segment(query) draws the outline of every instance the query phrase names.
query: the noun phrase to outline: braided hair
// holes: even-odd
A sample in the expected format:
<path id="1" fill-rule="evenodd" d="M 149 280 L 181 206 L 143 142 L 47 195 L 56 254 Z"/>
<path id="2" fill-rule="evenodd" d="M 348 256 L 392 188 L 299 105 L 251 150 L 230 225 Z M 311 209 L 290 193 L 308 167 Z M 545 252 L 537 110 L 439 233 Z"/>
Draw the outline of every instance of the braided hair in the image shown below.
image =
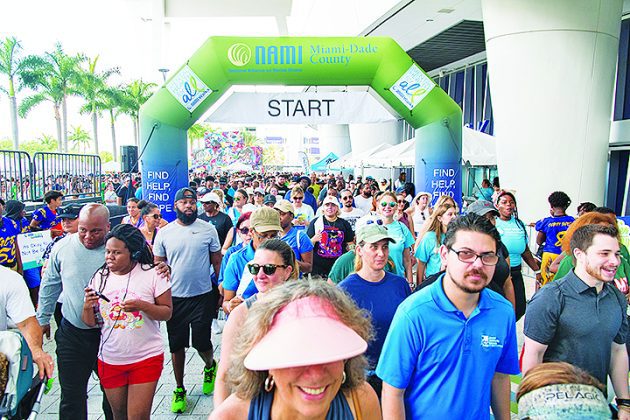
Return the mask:
<path id="1" fill-rule="evenodd" d="M 143 235 L 138 228 L 128 224 L 119 224 L 112 229 L 105 237 L 105 242 L 112 238 L 122 241 L 131 254 L 131 259 L 138 262 L 143 270 L 148 270 L 155 267 L 154 256 L 151 249 L 147 243 Z M 94 273 L 100 275 L 100 292 L 104 289 L 110 270 L 106 262 Z"/>

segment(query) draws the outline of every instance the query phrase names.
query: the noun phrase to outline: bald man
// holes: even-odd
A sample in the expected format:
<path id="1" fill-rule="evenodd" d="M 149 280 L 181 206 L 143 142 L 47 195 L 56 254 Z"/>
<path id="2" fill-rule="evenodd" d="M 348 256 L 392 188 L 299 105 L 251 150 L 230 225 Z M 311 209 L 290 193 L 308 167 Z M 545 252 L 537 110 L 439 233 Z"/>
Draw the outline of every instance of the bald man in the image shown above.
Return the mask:
<path id="1" fill-rule="evenodd" d="M 105 263 L 105 238 L 110 229 L 109 211 L 105 205 L 90 203 L 81 209 L 78 222 L 78 233 L 67 236 L 58 242 L 51 252 L 50 259 L 41 282 L 37 315 L 37 319 L 45 335 L 50 338 L 50 320 L 60 293 L 64 290 L 64 300 L 62 308 L 62 319 L 55 335 L 57 362 L 61 391 L 59 419 L 87 419 L 87 386 L 91 372 L 96 370 L 96 363 L 100 340 L 100 329 L 87 326 L 81 319 L 84 300 L 84 290 L 94 273 Z M 107 419 L 113 418 L 107 401 L 103 393 L 103 409 Z"/>

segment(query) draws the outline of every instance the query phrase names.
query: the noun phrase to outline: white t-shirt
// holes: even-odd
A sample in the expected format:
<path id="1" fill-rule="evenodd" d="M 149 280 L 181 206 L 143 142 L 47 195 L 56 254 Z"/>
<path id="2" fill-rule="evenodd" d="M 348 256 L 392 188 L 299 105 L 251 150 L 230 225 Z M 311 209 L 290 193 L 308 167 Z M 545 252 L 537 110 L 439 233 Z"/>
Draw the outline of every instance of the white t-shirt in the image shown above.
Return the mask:
<path id="1" fill-rule="evenodd" d="M 307 226 L 314 217 L 314 213 L 313 208 L 309 205 L 303 203 L 301 207 L 294 206 L 294 220 L 293 224 L 296 226 Z"/>
<path id="2" fill-rule="evenodd" d="M 117 195 L 115 191 L 111 190 L 107 190 L 104 194 L 104 199 L 106 204 L 116 204 L 117 202 Z"/>
<path id="3" fill-rule="evenodd" d="M 354 202 L 356 207 L 359 208 L 365 212 L 363 213 L 368 213 L 372 210 L 373 198 L 371 197 L 365 198 L 361 195 L 360 194 L 354 197 Z"/>
<path id="4" fill-rule="evenodd" d="M 154 320 L 141 311 L 120 313 L 120 304 L 126 300 L 137 299 L 155 303 L 155 299 L 172 287 L 167 280 L 159 275 L 154 268 L 144 271 L 138 263 L 129 274 L 121 276 L 110 273 L 102 286 L 100 274 L 96 274 L 90 282 L 90 288 L 99 291 L 111 300 L 108 304 L 105 300 L 99 299 L 100 313 L 104 321 L 104 325 L 101 329 L 101 347 L 102 351 L 99 357 L 103 362 L 116 365 L 135 363 L 162 354 L 164 346 L 161 334 L 159 321 Z"/>
<path id="5" fill-rule="evenodd" d="M 339 213 L 339 217 L 340 217 L 348 221 L 352 227 L 353 230 L 356 231 L 355 226 L 358 219 L 365 215 L 365 213 L 362 209 L 354 207 L 353 206 L 352 211 L 348 212 L 341 210 Z"/>
<path id="6" fill-rule="evenodd" d="M 31 301 L 28 289 L 24 280 L 19 274 L 3 266 L 0 266 L 0 331 L 4 331 L 29 318 L 35 316 L 34 308 Z"/>

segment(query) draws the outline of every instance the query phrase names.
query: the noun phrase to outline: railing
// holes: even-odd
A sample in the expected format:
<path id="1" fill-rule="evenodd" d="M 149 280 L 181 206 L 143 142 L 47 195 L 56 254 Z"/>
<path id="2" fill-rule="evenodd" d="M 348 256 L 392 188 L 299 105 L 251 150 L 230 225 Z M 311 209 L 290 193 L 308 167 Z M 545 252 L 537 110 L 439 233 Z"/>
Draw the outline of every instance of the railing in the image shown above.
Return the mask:
<path id="1" fill-rule="evenodd" d="M 33 199 L 31 185 L 32 182 L 31 171 L 32 166 L 31 159 L 28 153 L 19 151 L 14 151 L 0 150 L 0 196 L 4 201 L 12 199 L 23 201 L 29 201 Z"/>
<path id="2" fill-rule="evenodd" d="M 45 193 L 50 190 L 58 190 L 64 193 L 66 200 L 75 200 L 100 198 L 102 194 L 101 171 L 101 161 L 99 156 L 93 155 L 66 154 L 42 152 L 35 153 L 32 158 L 25 152 L 0 150 L 0 197 L 6 200 L 12 199 L 27 202 L 32 201 L 41 202 Z"/>

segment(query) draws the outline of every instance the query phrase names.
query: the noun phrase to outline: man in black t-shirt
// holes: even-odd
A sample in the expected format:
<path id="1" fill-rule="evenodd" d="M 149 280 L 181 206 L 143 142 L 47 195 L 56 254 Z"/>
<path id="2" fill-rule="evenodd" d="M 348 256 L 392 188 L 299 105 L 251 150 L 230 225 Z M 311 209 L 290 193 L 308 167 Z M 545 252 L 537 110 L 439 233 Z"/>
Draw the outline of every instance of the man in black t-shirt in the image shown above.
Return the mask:
<path id="1" fill-rule="evenodd" d="M 198 200 L 202 203 L 204 212 L 198 216 L 200 219 L 213 224 L 217 231 L 221 245 L 223 246 L 228 234 L 233 227 L 232 221 L 229 216 L 222 212 L 220 210 L 221 201 L 219 196 L 215 193 L 209 192 Z"/>
<path id="2" fill-rule="evenodd" d="M 128 177 L 124 179 L 124 183 L 117 191 L 117 204 L 121 206 L 126 206 L 128 199 L 136 197 L 135 196 L 136 189 L 131 185 L 131 181 Z"/>

